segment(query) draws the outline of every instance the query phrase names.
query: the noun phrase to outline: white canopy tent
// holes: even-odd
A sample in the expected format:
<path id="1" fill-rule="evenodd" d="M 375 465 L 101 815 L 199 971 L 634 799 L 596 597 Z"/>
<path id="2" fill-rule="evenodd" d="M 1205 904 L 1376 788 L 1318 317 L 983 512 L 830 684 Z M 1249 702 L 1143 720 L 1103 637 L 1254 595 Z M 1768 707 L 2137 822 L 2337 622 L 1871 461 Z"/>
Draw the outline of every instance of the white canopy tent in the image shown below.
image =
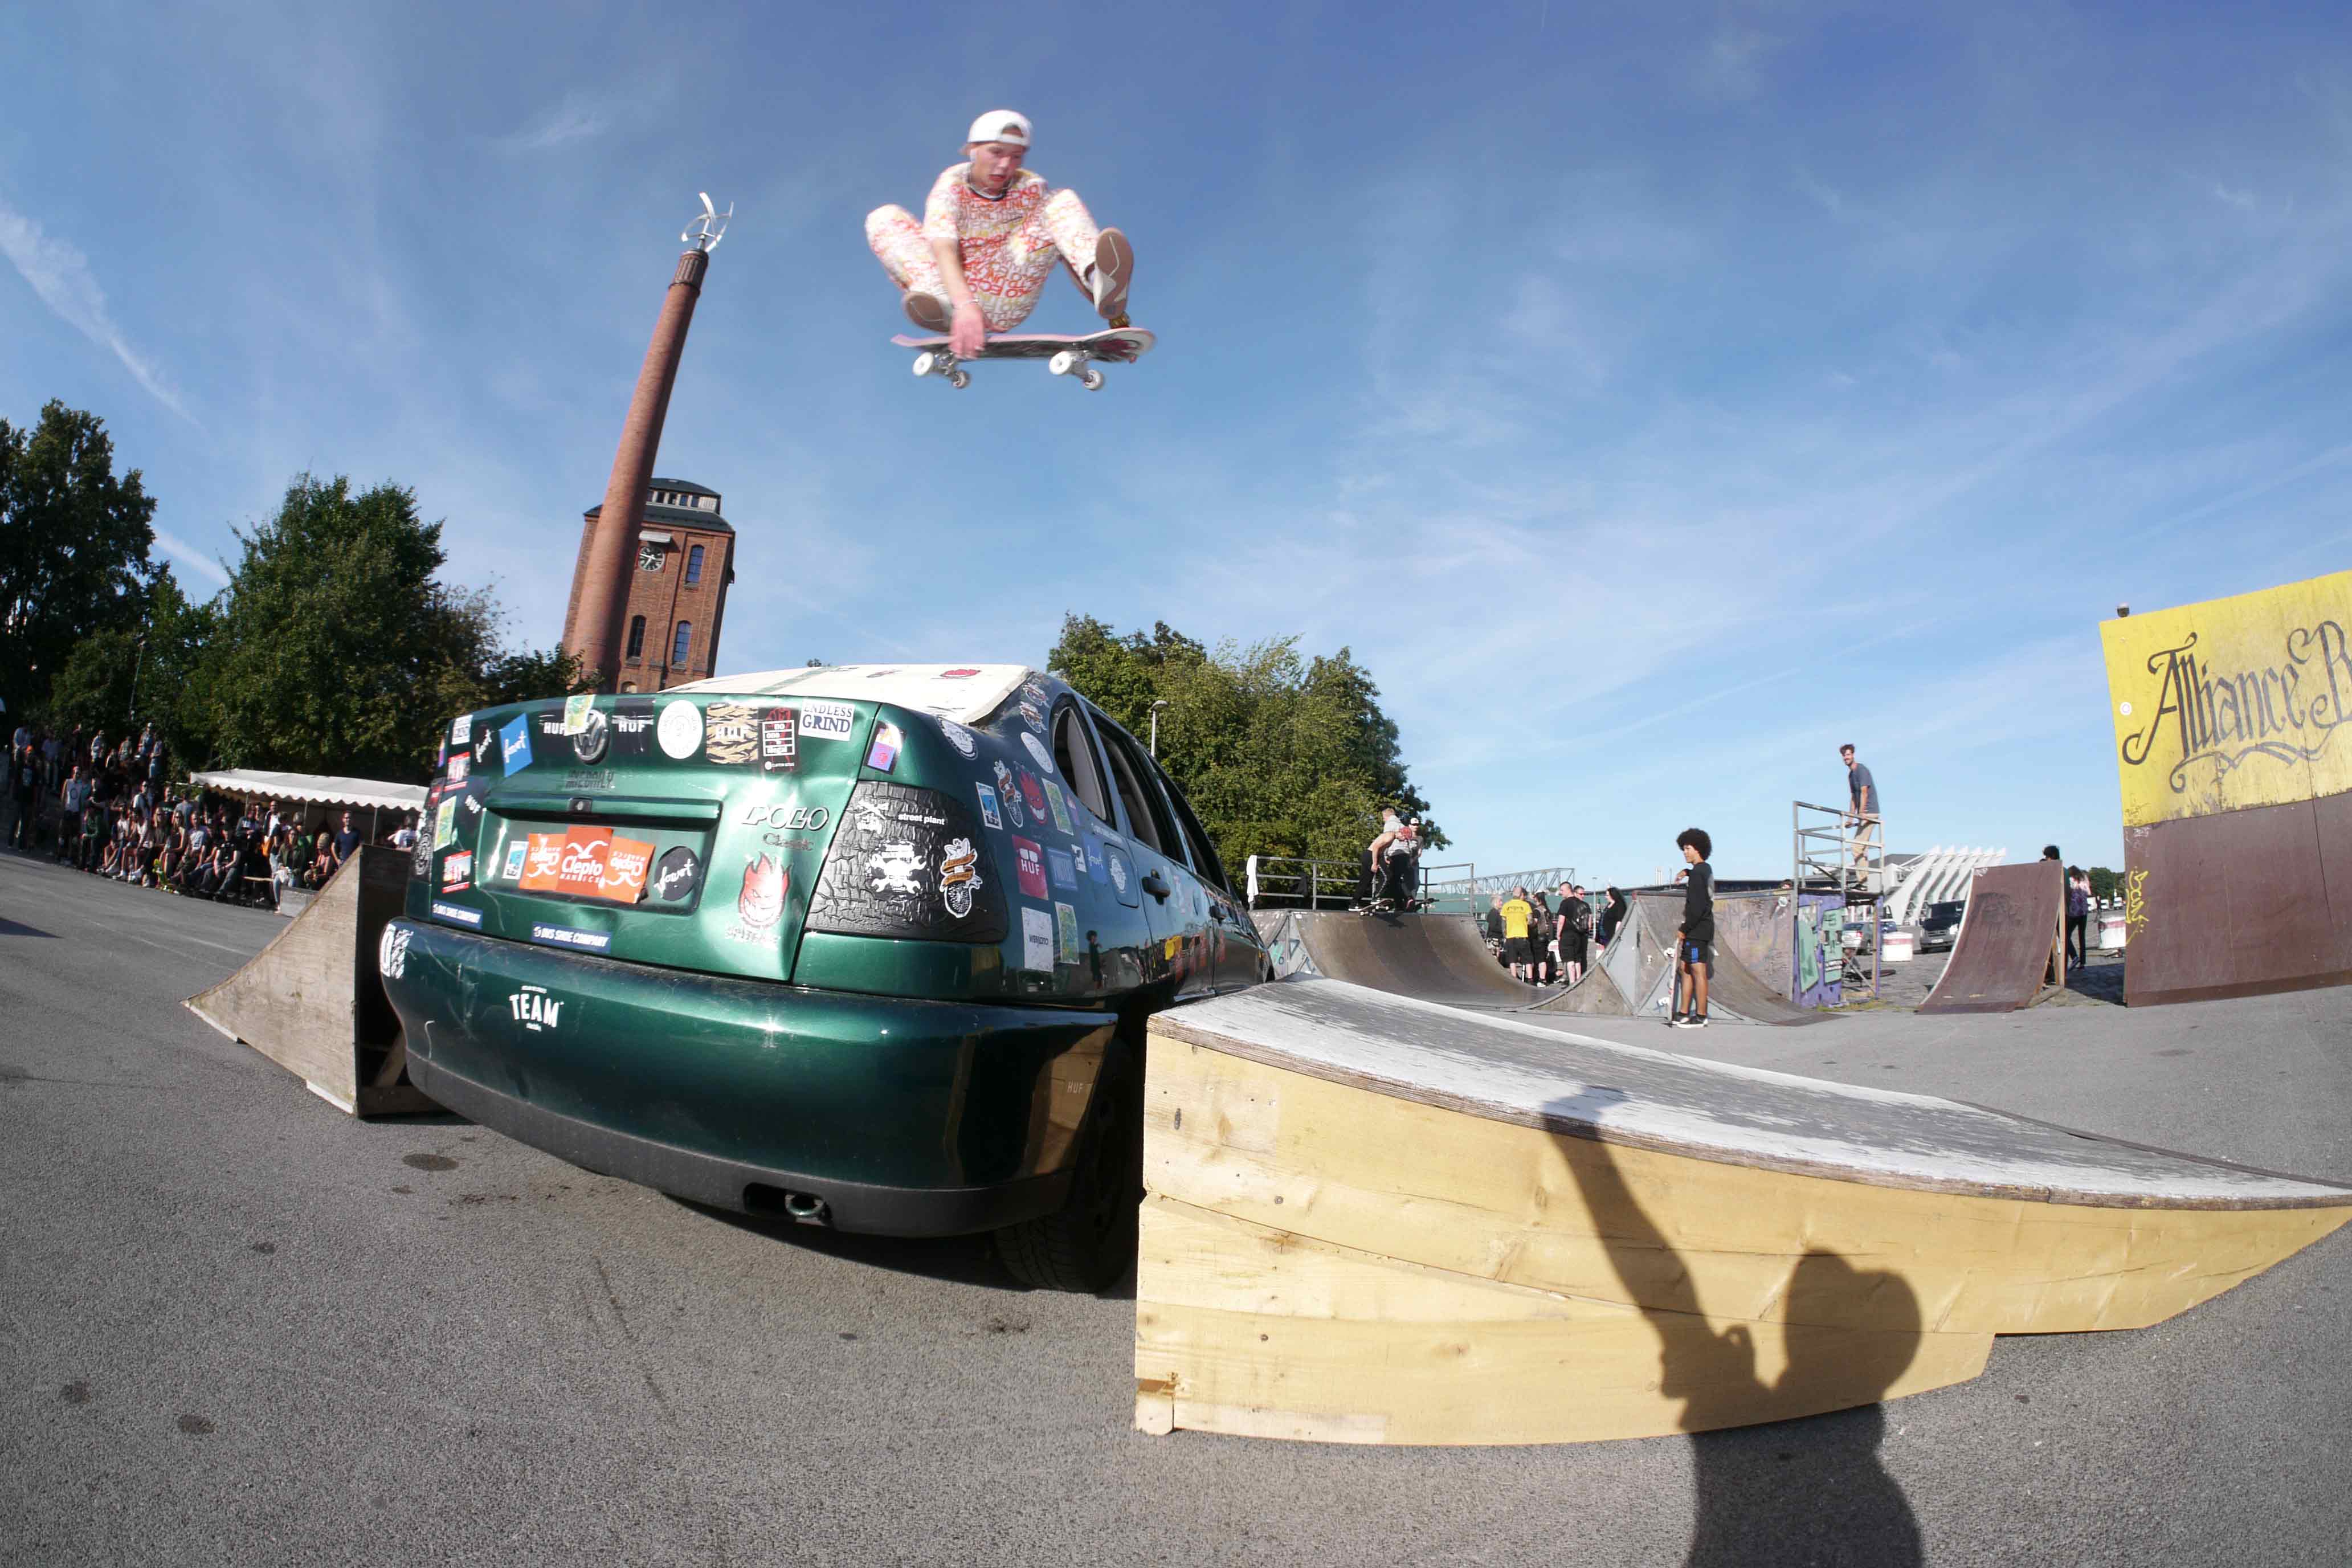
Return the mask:
<path id="1" fill-rule="evenodd" d="M 370 839 L 376 837 L 381 813 L 408 811 L 422 815 L 427 793 L 426 787 L 367 779 L 249 770 L 221 770 L 189 773 L 192 784 L 239 798 L 370 809 Z"/>

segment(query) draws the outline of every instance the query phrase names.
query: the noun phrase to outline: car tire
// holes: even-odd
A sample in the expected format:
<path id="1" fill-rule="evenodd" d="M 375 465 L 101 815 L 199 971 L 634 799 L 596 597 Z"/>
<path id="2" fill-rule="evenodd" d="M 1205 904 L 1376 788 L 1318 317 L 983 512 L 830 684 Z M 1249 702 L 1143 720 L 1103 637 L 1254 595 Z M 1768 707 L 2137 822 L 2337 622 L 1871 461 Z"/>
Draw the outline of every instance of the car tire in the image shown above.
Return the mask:
<path id="1" fill-rule="evenodd" d="M 1122 1039 L 1105 1057 L 1076 1151 L 1072 1187 L 1062 1207 L 1051 1214 L 1003 1227 L 993 1233 L 997 1252 L 1005 1268 L 1020 1282 L 1034 1289 L 1097 1293 L 1117 1282 L 1135 1262 L 1141 1188 L 1141 1086 L 1132 1053 Z"/>

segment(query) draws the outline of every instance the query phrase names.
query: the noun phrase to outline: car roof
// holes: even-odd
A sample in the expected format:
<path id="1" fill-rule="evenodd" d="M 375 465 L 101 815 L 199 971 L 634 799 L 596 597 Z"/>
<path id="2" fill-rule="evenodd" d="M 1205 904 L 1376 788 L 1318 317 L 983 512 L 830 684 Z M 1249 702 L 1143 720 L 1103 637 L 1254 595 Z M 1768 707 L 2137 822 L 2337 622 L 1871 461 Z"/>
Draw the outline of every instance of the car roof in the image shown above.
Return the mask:
<path id="1" fill-rule="evenodd" d="M 980 724 L 1035 673 L 1025 666 L 1007 664 L 958 665 L 936 664 L 895 664 L 806 667 L 717 677 L 668 689 L 670 692 L 801 697 L 878 701 L 950 717 L 965 723 Z"/>

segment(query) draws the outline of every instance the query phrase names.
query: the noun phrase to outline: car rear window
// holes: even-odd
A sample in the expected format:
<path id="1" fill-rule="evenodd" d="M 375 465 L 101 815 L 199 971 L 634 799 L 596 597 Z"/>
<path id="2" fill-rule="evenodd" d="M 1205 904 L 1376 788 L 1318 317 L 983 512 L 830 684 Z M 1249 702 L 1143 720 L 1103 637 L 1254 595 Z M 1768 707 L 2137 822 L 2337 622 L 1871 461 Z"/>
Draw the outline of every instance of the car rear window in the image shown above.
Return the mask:
<path id="1" fill-rule="evenodd" d="M 1097 752 L 1074 701 L 1066 700 L 1055 710 L 1053 723 L 1055 758 L 1063 776 L 1076 795 L 1097 817 L 1107 824 L 1114 819 Z"/>

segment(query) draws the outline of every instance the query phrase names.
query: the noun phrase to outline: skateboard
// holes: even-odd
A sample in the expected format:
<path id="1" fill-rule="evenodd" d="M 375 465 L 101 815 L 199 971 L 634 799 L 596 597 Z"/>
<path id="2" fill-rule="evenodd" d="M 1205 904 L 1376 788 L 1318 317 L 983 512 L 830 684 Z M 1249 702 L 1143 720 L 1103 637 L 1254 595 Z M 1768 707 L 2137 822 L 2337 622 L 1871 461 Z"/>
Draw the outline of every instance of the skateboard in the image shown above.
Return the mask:
<path id="1" fill-rule="evenodd" d="M 967 360 L 953 353 L 945 335 L 917 338 L 901 334 L 891 338 L 896 346 L 918 351 L 911 369 L 918 377 L 939 376 L 959 390 L 970 384 L 970 374 L 962 366 L 971 361 L 995 359 L 1045 359 L 1052 374 L 1073 377 L 1087 390 L 1100 390 L 1106 378 L 1092 362 L 1130 363 L 1150 351 L 1156 340 L 1151 331 L 1120 326 L 1087 334 L 1016 333 L 988 336 L 980 353 Z"/>

